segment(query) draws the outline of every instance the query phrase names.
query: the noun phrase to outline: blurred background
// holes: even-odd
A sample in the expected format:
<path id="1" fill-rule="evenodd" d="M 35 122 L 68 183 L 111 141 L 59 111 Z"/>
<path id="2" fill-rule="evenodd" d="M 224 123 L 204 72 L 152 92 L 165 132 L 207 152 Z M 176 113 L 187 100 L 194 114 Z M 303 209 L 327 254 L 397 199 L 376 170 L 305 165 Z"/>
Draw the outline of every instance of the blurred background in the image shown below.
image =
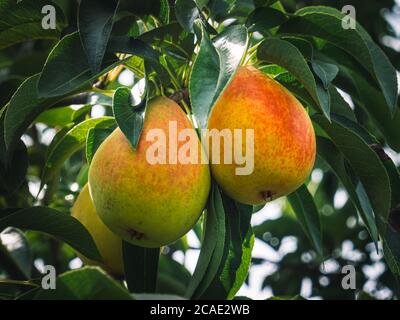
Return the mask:
<path id="1" fill-rule="evenodd" d="M 317 206 L 321 211 L 325 260 L 318 259 L 285 198 L 278 199 L 257 210 L 252 219 L 252 223 L 256 237 L 250 274 L 237 295 L 247 296 L 253 299 L 265 299 L 274 296 L 293 297 L 299 294 L 306 299 L 340 299 L 369 298 L 390 299 L 399 296 L 398 286 L 382 258 L 381 253 L 377 252 L 353 205 L 333 173 L 329 172 L 322 161 L 318 160 L 308 186 L 316 201 Z M 346 5 L 353 5 L 356 9 L 356 19 L 382 48 L 396 68 L 400 71 L 400 0 L 359 0 L 322 1 L 312 0 L 307 1 L 281 0 L 288 12 L 292 12 L 306 5 L 326 5 L 335 7 L 340 10 Z M 20 44 L 9 48 L 0 52 L 0 105 L 4 105 L 12 93 L 26 77 L 38 72 L 52 46 L 47 41 L 40 41 Z M 13 202 L 22 206 L 37 204 L 48 204 L 48 200 L 43 192 L 35 200 L 40 184 L 40 168 L 43 167 L 47 148 L 57 132 L 52 123 L 51 109 L 42 115 L 22 138 L 28 148 L 30 162 L 25 192 L 31 194 L 30 198 L 17 195 Z M 42 234 L 28 232 L 27 235 L 33 255 L 34 265 L 39 272 L 46 263 L 56 266 L 58 272 L 81 267 L 82 263 L 70 248 Z M 84 162 L 85 157 L 84 152 L 78 152 L 66 162 L 60 174 L 60 182 L 52 200 L 52 206 L 62 211 L 68 212 L 79 192 L 87 180 L 87 166 Z M 199 253 L 200 241 L 199 228 L 195 228 L 185 238 L 170 246 L 164 247 L 162 254 L 185 266 L 187 275 L 194 270 Z M 73 105 L 68 110 L 65 121 L 69 121 L 72 113 L 81 116 L 88 112 L 95 118 L 112 112 L 100 101 L 89 110 L 84 105 Z M 341 286 L 342 276 L 341 272 L 343 265 L 354 265 L 357 272 L 357 290 L 343 290 Z M 119 75 L 118 81 L 120 85 L 134 86 L 138 94 L 143 86 L 130 71 L 126 70 Z M 384 148 L 399 167 L 400 156 L 388 148 Z M 0 236 L 3 244 L 12 243 L 11 235 L 3 232 Z M 350 105 L 356 107 L 344 91 L 343 95 Z"/>

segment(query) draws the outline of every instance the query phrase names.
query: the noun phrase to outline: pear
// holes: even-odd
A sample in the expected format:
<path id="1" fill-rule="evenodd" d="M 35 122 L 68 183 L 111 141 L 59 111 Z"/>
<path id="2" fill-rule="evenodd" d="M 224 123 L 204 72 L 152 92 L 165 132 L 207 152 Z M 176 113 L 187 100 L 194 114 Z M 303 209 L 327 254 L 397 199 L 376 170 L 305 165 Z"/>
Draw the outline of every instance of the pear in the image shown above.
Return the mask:
<path id="1" fill-rule="evenodd" d="M 242 137 L 234 136 L 238 145 L 242 145 L 242 151 L 246 150 L 245 129 L 253 129 L 254 140 L 251 149 L 252 153 L 253 169 L 249 174 L 239 175 L 236 169 L 242 166 L 234 161 L 230 164 L 221 159 L 220 163 L 211 163 L 211 170 L 213 176 L 224 192 L 237 201 L 246 204 L 262 204 L 266 202 L 291 193 L 304 183 L 314 165 L 316 150 L 315 133 L 310 119 L 307 112 L 298 100 L 283 86 L 268 76 L 252 66 L 239 67 L 231 82 L 217 101 L 210 113 L 207 129 L 230 130 L 239 129 L 243 132 Z M 210 150 L 210 160 L 214 151 L 223 154 L 225 140 L 221 139 L 220 150 Z"/>
<path id="2" fill-rule="evenodd" d="M 145 247 L 159 247 L 172 243 L 187 233 L 196 223 L 206 204 L 210 188 L 210 173 L 208 164 L 203 164 L 199 161 L 192 161 L 184 162 L 170 157 L 170 153 L 176 156 L 176 149 L 180 152 L 189 141 L 178 141 L 170 131 L 174 128 L 178 134 L 187 130 L 192 133 L 191 145 L 195 147 L 187 150 L 191 153 L 201 155 L 204 151 L 192 125 L 188 118 L 176 102 L 164 97 L 159 97 L 150 101 L 147 108 L 143 129 L 136 149 L 133 149 L 129 142 L 118 127 L 100 146 L 94 156 L 89 171 L 89 188 L 97 213 L 102 220 L 113 232 L 132 244 Z M 161 161 L 164 155 L 169 155 L 166 162 Z M 159 148 L 154 149 L 157 143 Z"/>
<path id="3" fill-rule="evenodd" d="M 115 276 L 121 276 L 124 274 L 122 253 L 122 242 L 121 238 L 111 232 L 100 219 L 97 214 L 89 193 L 88 185 L 85 185 L 76 200 L 71 210 L 71 215 L 81 222 L 90 233 L 98 249 L 103 260 L 102 263 L 93 261 L 78 253 L 78 255 L 85 264 L 92 265 L 96 265 L 100 266 L 109 273 Z"/>

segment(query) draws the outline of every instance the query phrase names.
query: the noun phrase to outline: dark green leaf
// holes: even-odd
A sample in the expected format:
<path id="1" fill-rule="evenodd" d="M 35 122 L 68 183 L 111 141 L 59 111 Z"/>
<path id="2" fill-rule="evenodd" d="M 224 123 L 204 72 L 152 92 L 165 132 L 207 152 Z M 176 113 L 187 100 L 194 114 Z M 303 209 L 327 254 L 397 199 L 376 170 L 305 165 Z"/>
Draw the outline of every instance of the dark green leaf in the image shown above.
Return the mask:
<path id="1" fill-rule="evenodd" d="M 89 129 L 96 127 L 99 128 L 109 128 L 115 124 L 115 120 L 111 117 L 102 117 L 100 118 L 92 118 L 82 122 L 77 125 L 70 130 L 63 136 L 60 139 L 50 152 L 47 157 L 45 166 L 43 170 L 41 184 L 42 188 L 49 180 L 61 167 L 65 161 L 67 159 L 74 153 L 84 146 Z"/>
<path id="2" fill-rule="evenodd" d="M 178 21 L 181 25 L 186 31 L 191 32 L 193 31 L 193 24 L 195 20 L 199 17 L 199 10 L 195 1 L 193 0 L 177 0 L 175 3 L 175 14 Z"/>
<path id="3" fill-rule="evenodd" d="M 334 79 L 337 75 L 339 71 L 339 69 L 336 65 L 328 63 L 315 59 L 311 62 L 314 73 L 319 77 L 319 78 L 322 82 L 326 90 Z"/>
<path id="4" fill-rule="evenodd" d="M 330 140 L 322 137 L 317 137 L 317 149 L 318 153 L 322 158 L 332 169 L 342 183 L 355 207 L 356 207 L 370 234 L 376 245 L 378 241 L 378 231 L 376 226 L 374 214 L 369 202 L 365 197 L 365 191 L 361 184 L 356 187 L 350 177 L 345 164 L 345 159 L 343 155 Z"/>
<path id="5" fill-rule="evenodd" d="M 4 123 L 4 132 L 5 136 L 4 138 L 7 148 L 12 149 L 14 145 L 27 128 L 38 115 L 52 104 L 53 104 L 58 100 L 54 98 L 50 99 L 39 98 L 37 94 L 37 86 L 40 75 L 37 74 L 25 80 L 13 95 L 10 101 L 6 111 Z"/>
<path id="6" fill-rule="evenodd" d="M 325 39 L 347 52 L 352 56 L 375 78 L 381 89 L 393 116 L 397 107 L 397 98 L 398 92 L 396 71 L 382 50 L 376 45 L 368 34 L 359 23 L 355 29 L 343 29 L 342 24 L 344 14 L 333 8 L 325 7 L 308 7 L 296 11 L 296 17 L 288 21 L 281 26 L 280 31 L 282 33 L 310 35 Z"/>
<path id="7" fill-rule="evenodd" d="M 138 106 L 134 107 L 131 104 L 131 92 L 129 88 L 125 88 L 121 87 L 116 90 L 114 95 L 113 102 L 113 110 L 116 122 L 134 149 L 136 149 L 140 138 L 144 123 L 147 102 L 146 96 L 143 101 Z"/>
<path id="8" fill-rule="evenodd" d="M 4 270 L 8 271 L 9 276 L 14 279 L 28 279 L 31 277 L 32 263 L 32 256 L 30 251 L 29 244 L 23 233 L 19 230 L 15 228 L 9 227 L 0 233 L 0 261 L 1 265 Z"/>
<path id="9" fill-rule="evenodd" d="M 254 237 L 250 223 L 252 212 L 252 206 L 248 206 L 236 203 L 225 195 L 222 195 L 226 220 L 225 244 L 223 256 L 218 272 L 211 284 L 202 295 L 202 299 L 232 299 L 245 281 L 251 261 L 251 254 L 254 241 Z"/>
<path id="10" fill-rule="evenodd" d="M 319 256 L 323 257 L 322 240 L 322 236 L 320 219 L 318 210 L 315 204 L 312 196 L 305 185 L 303 185 L 294 192 L 288 195 L 288 199 L 302 227 L 306 234 Z"/>
<path id="11" fill-rule="evenodd" d="M 321 87 L 316 81 L 306 61 L 301 53 L 296 46 L 285 40 L 274 38 L 265 40 L 259 47 L 257 54 L 259 59 L 275 63 L 286 69 L 291 73 L 301 82 L 328 119 L 330 119 L 330 100 L 328 92 Z"/>
<path id="12" fill-rule="evenodd" d="M 42 21 L 45 17 L 44 13 L 48 14 L 47 10 L 42 13 L 42 8 L 49 4 L 47 1 L 41 0 L 26 0 L 18 2 L 14 0 L 2 0 L 0 4 L 0 49 L 8 47 L 17 43 L 27 41 L 33 39 L 57 39 L 60 37 L 62 29 L 66 24 L 64 15 L 60 8 L 53 3 L 51 4 L 56 10 L 56 29 L 44 29 L 42 26 Z"/>
<path id="13" fill-rule="evenodd" d="M 189 91 L 193 112 L 201 128 L 206 126 L 210 110 L 232 78 L 240 64 L 246 49 L 248 39 L 246 28 L 242 26 L 235 25 L 227 28 L 211 42 L 203 27 L 202 30 L 202 39 L 199 52 L 193 66 L 189 84 Z"/>
<path id="14" fill-rule="evenodd" d="M 380 217 L 387 221 L 391 196 L 390 181 L 387 173 L 380 159 L 367 143 L 363 140 L 361 130 L 357 129 L 357 124 L 347 119 L 340 116 L 335 116 L 331 124 L 320 115 L 314 115 L 312 118 L 328 135 L 336 146 L 343 154 L 348 161 L 364 187 L 374 212 L 378 219 Z"/>
<path id="15" fill-rule="evenodd" d="M 93 74 L 97 74 L 100 70 L 113 24 L 113 20 L 118 6 L 118 1 L 114 0 L 104 0 L 100 1 L 92 0 L 82 0 L 79 7 L 78 24 L 79 32 L 83 48 L 86 54 L 87 59 Z"/>
<path id="16" fill-rule="evenodd" d="M 90 86 L 91 82 L 98 78 L 101 74 L 110 70 L 123 61 L 119 61 L 116 57 L 108 55 L 104 58 L 104 62 L 101 68 L 101 73 L 96 74 L 92 74 L 91 69 L 86 58 L 78 32 L 67 35 L 57 43 L 49 55 L 42 72 L 37 87 L 39 97 L 44 98 L 48 98 L 60 96 L 72 93 Z"/>
<path id="17" fill-rule="evenodd" d="M 102 143 L 113 131 L 113 129 L 109 128 L 102 128 L 94 127 L 88 130 L 86 141 L 86 157 L 88 164 L 90 164 L 92 160 L 94 155 L 98 148 Z"/>
<path id="18" fill-rule="evenodd" d="M 264 32 L 272 28 L 280 25 L 287 20 L 286 15 L 280 11 L 269 7 L 258 7 L 251 13 L 246 22 L 246 26 L 250 32 L 258 31 L 259 32 Z"/>
<path id="19" fill-rule="evenodd" d="M 131 300 L 133 299 L 127 290 L 100 269 L 95 267 L 84 267 L 84 268 L 63 273 L 57 278 L 56 285 L 56 289 L 52 290 L 46 290 L 42 289 L 36 294 L 35 299 L 38 300 L 114 300 Z"/>
<path id="20" fill-rule="evenodd" d="M 199 297 L 209 285 L 217 273 L 220 262 L 222 258 L 225 234 L 225 221 L 223 205 L 221 196 L 217 186 L 213 186 L 213 189 L 209 201 L 206 215 L 204 225 L 205 226 L 201 250 L 195 270 L 185 296 L 189 298 Z"/>
<path id="21" fill-rule="evenodd" d="M 159 248 L 145 248 L 133 245 L 123 241 L 123 254 L 125 275 L 128 287 L 130 292 L 147 293 L 153 293 L 156 289 L 158 265 L 160 252 Z"/>
<path id="22" fill-rule="evenodd" d="M 4 192 L 7 194 L 11 194 L 15 192 L 26 180 L 26 175 L 29 163 L 27 149 L 24 143 L 20 139 L 16 145 L 14 150 L 8 150 L 6 153 L 5 149 L 0 156 L 0 192 Z"/>
<path id="23" fill-rule="evenodd" d="M 0 210 L 0 230 L 10 226 L 18 228 L 42 232 L 49 234 L 68 244 L 73 248 L 90 259 L 97 260 L 101 260 L 101 257 L 91 236 L 81 223 L 76 219 L 69 215 L 47 207 L 33 207 L 31 208 L 15 210 L 12 212 L 5 210 Z"/>

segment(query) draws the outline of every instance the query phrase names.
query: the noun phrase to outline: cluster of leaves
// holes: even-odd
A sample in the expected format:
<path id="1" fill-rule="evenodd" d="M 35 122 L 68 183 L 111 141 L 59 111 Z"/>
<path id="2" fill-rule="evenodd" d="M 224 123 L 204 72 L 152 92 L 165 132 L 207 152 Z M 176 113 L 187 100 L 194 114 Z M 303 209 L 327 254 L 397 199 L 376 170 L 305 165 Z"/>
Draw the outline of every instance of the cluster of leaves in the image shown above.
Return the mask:
<path id="1" fill-rule="evenodd" d="M 400 152 L 399 112 L 396 71 L 387 57 L 359 23 L 355 29 L 342 29 L 342 12 L 330 7 L 306 7 L 290 14 L 279 1 L 165 0 L 136 1 L 112 0 L 103 1 L 81 0 L 79 5 L 73 1 L 53 0 L 57 15 L 56 30 L 46 30 L 41 27 L 43 1 L 26 0 L 20 1 L 4 0 L 0 6 L 0 63 L 4 71 L 1 75 L 0 144 L 0 225 L 2 244 L 0 243 L 0 270 L 9 280 L 0 281 L 0 293 L 12 298 L 147 298 L 130 292 L 159 292 L 194 298 L 233 298 L 245 280 L 250 266 L 254 235 L 261 239 L 269 229 L 280 230 L 269 221 L 252 230 L 250 221 L 254 208 L 237 203 L 228 197 L 214 183 L 203 219 L 193 229 L 202 241 L 200 255 L 193 275 L 170 257 L 176 251 L 189 249 L 185 237 L 167 248 L 168 253 L 159 256 L 159 250 L 147 250 L 123 243 L 125 275 L 129 291 L 116 281 L 97 269 L 89 268 L 68 271 L 68 262 L 75 256 L 71 248 L 94 260 L 100 259 L 96 246 L 85 228 L 68 214 L 73 199 L 87 181 L 87 170 L 96 149 L 115 127 L 119 126 L 134 149 L 138 142 L 145 117 L 147 100 L 157 95 L 171 96 L 203 128 L 206 124 L 210 110 L 241 64 L 253 64 L 288 88 L 309 110 L 317 136 L 318 167 L 323 167 L 327 175 L 346 189 L 350 199 L 345 208 L 353 215 L 357 212 L 375 245 L 382 244 L 387 264 L 396 278 L 400 273 L 400 230 L 396 223 L 400 201 L 400 178 L 398 169 L 382 148 L 387 146 Z M 287 198 L 299 224 L 290 224 L 304 247 L 316 251 L 316 267 L 310 265 L 309 274 L 316 276 L 319 262 L 330 256 L 340 238 L 334 233 L 335 245 L 322 241 L 322 226 L 330 225 L 321 214 L 321 208 L 332 198 L 316 198 L 305 184 Z M 61 274 L 57 279 L 57 290 L 47 291 L 39 289 L 40 273 L 31 263 L 39 258 L 54 265 Z M 126 69 L 134 73 L 134 85 L 122 85 L 117 79 Z M 297 281 L 286 291 L 274 288 L 275 293 L 287 295 L 299 294 Z M 45 131 L 39 129 L 43 126 L 56 132 L 48 146 L 44 141 Z M 281 278 L 290 276 L 293 260 L 280 272 Z M 353 108 L 342 98 L 339 89 L 349 94 L 354 102 Z M 105 116 L 93 117 L 94 106 L 103 106 Z M 7 246 L 5 239 L 12 233 L 19 246 Z M 92 291 L 92 283 L 102 284 L 102 291 Z M 277 279 L 271 276 L 266 282 L 273 286 Z M 286 215 L 275 223 L 286 225 Z M 30 194 L 35 187 L 39 196 Z M 334 223 L 343 224 L 343 217 Z"/>

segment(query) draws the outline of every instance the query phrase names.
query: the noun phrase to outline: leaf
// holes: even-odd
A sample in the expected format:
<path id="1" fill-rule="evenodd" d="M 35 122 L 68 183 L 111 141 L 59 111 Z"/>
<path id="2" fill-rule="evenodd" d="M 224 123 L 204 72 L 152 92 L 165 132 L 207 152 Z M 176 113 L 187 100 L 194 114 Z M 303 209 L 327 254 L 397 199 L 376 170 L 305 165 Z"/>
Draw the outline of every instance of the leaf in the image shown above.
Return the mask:
<path id="1" fill-rule="evenodd" d="M 36 123 L 42 123 L 50 127 L 62 127 L 69 124 L 71 121 L 72 116 L 74 112 L 74 109 L 69 106 L 65 106 L 67 107 L 53 108 L 52 108 L 41 113 L 35 120 Z"/>
<path id="2" fill-rule="evenodd" d="M 263 32 L 280 25 L 287 20 L 286 15 L 282 12 L 273 8 L 269 7 L 258 7 L 251 13 L 247 19 L 246 24 L 246 28 L 247 26 L 249 32 L 255 32 L 253 31 Z"/>
<path id="3" fill-rule="evenodd" d="M 61 167 L 65 161 L 67 159 L 74 153 L 83 147 L 85 143 L 87 135 L 89 129 L 96 127 L 97 128 L 108 128 L 115 124 L 113 117 L 103 117 L 99 118 L 92 118 L 80 123 L 71 129 L 62 137 L 59 140 L 48 155 L 46 161 L 45 167 L 43 169 L 41 183 L 41 189 L 49 180 Z"/>
<path id="4" fill-rule="evenodd" d="M 162 254 L 161 253 L 159 260 L 158 274 L 157 281 L 157 288 L 156 292 L 166 294 L 175 294 L 179 296 L 184 296 L 187 286 L 191 278 L 190 272 L 181 264 L 172 259 L 172 257 Z"/>
<path id="5" fill-rule="evenodd" d="M 32 256 L 30 251 L 29 244 L 23 233 L 18 229 L 9 227 L 0 233 L 0 261 L 2 269 L 6 270 L 10 277 L 14 279 L 28 279 L 31 277 L 32 263 Z"/>
<path id="6" fill-rule="evenodd" d="M 21 139 L 16 145 L 14 150 L 3 151 L 0 156 L 0 192 L 3 192 L 7 194 L 11 194 L 18 190 L 21 186 L 26 180 L 26 175 L 29 163 L 27 148 Z M 1 134 L 0 137 L 1 140 Z"/>
<path id="7" fill-rule="evenodd" d="M 320 126 L 328 135 L 336 146 L 343 154 L 360 180 L 365 190 L 374 212 L 378 219 L 382 217 L 386 222 L 388 217 L 391 194 L 390 183 L 388 175 L 382 163 L 377 155 L 363 139 L 359 129 L 357 129 L 357 124 L 345 118 L 336 115 L 332 117 L 333 121 L 330 123 L 320 115 L 316 115 L 312 116 L 312 120 Z"/>
<path id="8" fill-rule="evenodd" d="M 90 164 L 94 156 L 94 155 L 98 148 L 102 143 L 113 131 L 113 129 L 107 128 L 100 128 L 94 127 L 90 129 L 89 129 L 87 134 L 86 143 L 86 157 L 88 164 Z"/>
<path id="9" fill-rule="evenodd" d="M 65 27 L 66 23 L 62 10 L 53 3 L 51 4 L 56 10 L 56 29 L 44 29 L 42 26 L 42 21 L 44 17 L 44 13 L 49 13 L 45 10 L 42 14 L 42 8 L 49 4 L 47 1 L 41 0 L 26 0 L 17 2 L 14 0 L 2 0 L 0 4 L 0 50 L 18 43 L 34 39 L 58 39 L 61 34 L 61 30 Z"/>
<path id="10" fill-rule="evenodd" d="M 248 206 L 237 203 L 223 194 L 222 196 L 226 220 L 226 225 L 225 240 L 223 256 L 220 266 L 217 273 L 212 282 L 205 292 L 201 296 L 202 299 L 232 299 L 245 281 L 251 261 L 251 254 L 254 241 L 254 237 L 250 223 L 252 212 L 252 206 Z"/>
<path id="11" fill-rule="evenodd" d="M 365 190 L 359 183 L 357 189 L 356 186 L 351 179 L 346 167 L 345 159 L 343 155 L 329 139 L 321 137 L 317 137 L 317 150 L 318 154 L 331 168 L 345 188 L 352 202 L 357 209 L 370 234 L 376 245 L 378 241 L 378 231 L 376 226 L 374 214 L 369 202 L 365 197 Z"/>
<path id="12" fill-rule="evenodd" d="M 158 63 L 159 59 L 159 53 L 156 51 L 148 44 L 143 40 L 127 36 L 119 36 L 115 37 L 111 37 L 107 51 L 115 53 L 126 53 L 138 56 L 150 62 L 154 63 Z"/>
<path id="13" fill-rule="evenodd" d="M 56 284 L 56 289 L 50 290 L 41 289 L 35 296 L 34 300 L 131 300 L 133 299 L 127 290 L 114 280 L 98 267 L 85 267 L 80 269 L 66 272 L 57 277 Z"/>
<path id="14" fill-rule="evenodd" d="M 184 29 L 189 32 L 193 32 L 193 26 L 194 22 L 199 16 L 199 10 L 195 1 L 193 0 L 177 0 L 175 3 L 175 15 L 177 20 Z"/>
<path id="15" fill-rule="evenodd" d="M 123 241 L 123 255 L 125 275 L 129 291 L 131 292 L 146 293 L 153 293 L 156 289 L 158 265 L 160 250 L 159 248 L 145 248 L 133 245 Z"/>
<path id="16" fill-rule="evenodd" d="M 118 60 L 113 53 L 128 53 L 139 56 L 151 62 L 158 61 L 158 53 L 142 41 L 131 37 L 114 37 L 110 39 L 105 57 L 99 73 L 93 75 L 87 60 L 78 33 L 76 32 L 66 36 L 53 48 L 48 57 L 39 80 L 38 87 L 38 91 L 39 97 L 46 98 L 55 97 L 70 94 L 74 92 L 81 91 L 90 86 L 93 81 L 119 64 L 124 62 L 124 60 Z"/>
<path id="17" fill-rule="evenodd" d="M 164 24 L 168 24 L 169 23 L 170 15 L 170 8 L 168 0 L 160 0 L 160 6 L 159 17 L 160 21 Z"/>
<path id="18" fill-rule="evenodd" d="M 336 65 L 329 63 L 324 62 L 313 58 L 312 62 L 312 66 L 313 70 L 322 82 L 324 86 L 325 89 L 329 89 L 328 88 L 331 83 L 335 78 L 337 75 L 339 71 L 339 69 Z"/>
<path id="19" fill-rule="evenodd" d="M 113 56 L 107 55 L 101 68 L 101 72 L 97 74 L 92 74 L 91 70 L 86 58 L 85 53 L 80 40 L 79 33 L 75 32 L 66 36 L 59 41 L 50 53 L 45 64 L 37 85 L 38 95 L 41 98 L 51 98 L 66 95 L 78 91 L 82 91 L 85 87 L 89 87 L 92 81 L 96 80 L 101 74 L 110 70 L 118 64 L 123 62 Z"/>
<path id="20" fill-rule="evenodd" d="M 68 214 L 60 212 L 51 208 L 38 206 L 24 209 L 7 210 L 7 209 L 0 210 L 0 230 L 9 227 L 13 227 L 47 233 L 70 245 L 74 249 L 90 259 L 100 261 L 101 257 L 91 236 L 85 228 L 79 221 Z"/>
<path id="21" fill-rule="evenodd" d="M 269 38 L 262 43 L 258 48 L 257 55 L 259 59 L 274 63 L 286 69 L 291 73 L 301 82 L 317 104 L 321 109 L 324 115 L 330 120 L 330 101 L 328 93 L 321 87 L 317 83 L 307 63 L 299 49 L 288 41 L 275 38 Z"/>
<path id="22" fill-rule="evenodd" d="M 227 28 L 211 42 L 203 27 L 202 28 L 202 38 L 199 52 L 194 62 L 189 83 L 189 93 L 193 112 L 200 126 L 205 128 L 210 110 L 231 80 L 240 64 L 246 49 L 248 39 L 246 28 L 242 26 L 236 25 Z"/>
<path id="23" fill-rule="evenodd" d="M 225 219 L 221 195 L 216 185 L 214 185 L 209 200 L 204 225 L 204 234 L 200 254 L 190 283 L 185 296 L 189 298 L 195 298 L 200 296 L 208 286 L 216 275 L 222 256 L 225 234 Z"/>
<path id="24" fill-rule="evenodd" d="M 4 137 L 5 143 L 8 149 L 13 149 L 13 147 L 18 140 L 20 136 L 24 133 L 27 128 L 38 115 L 57 101 L 55 98 L 49 99 L 39 98 L 37 94 L 37 89 L 36 89 L 40 75 L 37 74 L 24 81 L 11 98 L 5 114 L 4 127 Z"/>
<path id="25" fill-rule="evenodd" d="M 376 45 L 368 34 L 359 23 L 355 29 L 344 29 L 342 26 L 342 20 L 345 15 L 333 8 L 325 7 L 308 7 L 299 10 L 295 13 L 296 17 L 289 20 L 281 26 L 279 32 L 282 33 L 309 35 L 321 38 L 327 40 L 348 53 L 358 61 L 374 78 L 382 91 L 382 92 L 393 116 L 397 107 L 397 78 L 395 69 L 381 49 Z"/>
<path id="26" fill-rule="evenodd" d="M 145 97 L 143 101 L 138 106 L 134 107 L 131 104 L 131 92 L 129 88 L 120 87 L 115 91 L 113 101 L 113 110 L 116 122 L 117 122 L 119 127 L 126 137 L 134 149 L 136 149 L 140 138 L 144 123 L 147 104 L 147 97 Z"/>
<path id="27" fill-rule="evenodd" d="M 305 185 L 302 186 L 292 193 L 287 196 L 288 200 L 294 211 L 302 227 L 317 253 L 321 257 L 323 256 L 321 224 L 318 210 L 315 204 L 312 196 Z"/>
<path id="28" fill-rule="evenodd" d="M 119 2 L 115 0 L 105 0 L 101 1 L 91 0 L 82 0 L 80 3 L 78 13 L 78 25 L 79 33 L 83 48 L 93 75 L 99 72 L 105 54 L 108 41 L 110 36 L 114 18 Z"/>

